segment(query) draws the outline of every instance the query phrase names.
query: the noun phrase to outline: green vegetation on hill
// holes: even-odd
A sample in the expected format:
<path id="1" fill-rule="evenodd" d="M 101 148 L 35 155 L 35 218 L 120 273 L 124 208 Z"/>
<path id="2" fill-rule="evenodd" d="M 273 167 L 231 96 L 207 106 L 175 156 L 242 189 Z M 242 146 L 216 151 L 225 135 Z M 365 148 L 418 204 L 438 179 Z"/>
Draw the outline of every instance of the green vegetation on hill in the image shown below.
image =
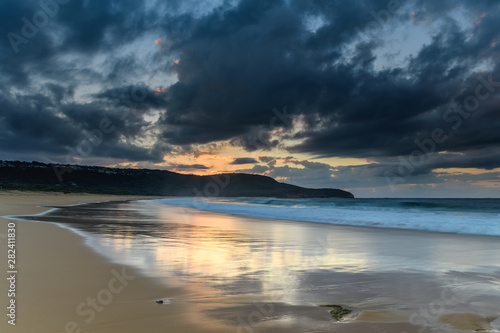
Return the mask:
<path id="1" fill-rule="evenodd" d="M 0 185 L 2 189 L 75 192 L 110 194 L 121 194 L 163 196 L 191 196 L 254 197 L 305 198 L 317 197 L 322 198 L 354 198 L 351 193 L 337 189 L 310 189 L 278 182 L 272 178 L 264 176 L 238 173 L 207 176 L 186 175 L 164 170 L 110 168 L 89 166 L 71 165 L 53 165 L 36 162 L 0 161 Z"/>

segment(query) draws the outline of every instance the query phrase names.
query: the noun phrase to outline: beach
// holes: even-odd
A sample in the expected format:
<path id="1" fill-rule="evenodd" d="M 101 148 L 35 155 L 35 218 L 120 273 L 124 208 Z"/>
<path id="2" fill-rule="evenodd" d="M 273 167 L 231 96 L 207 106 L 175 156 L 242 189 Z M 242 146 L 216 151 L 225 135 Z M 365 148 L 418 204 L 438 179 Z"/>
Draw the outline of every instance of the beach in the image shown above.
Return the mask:
<path id="1" fill-rule="evenodd" d="M 145 198 L 122 196 L 0 192 L 0 216 L 38 214 L 51 209 L 43 206 L 59 206 L 108 201 L 113 204 L 88 206 L 86 210 L 72 210 L 65 220 L 99 217 L 100 223 L 65 228 L 49 223 L 1 219 L 1 254 L 7 258 L 7 224 L 16 223 L 16 326 L 9 325 L 5 317 L 0 326 L 2 332 L 421 332 L 439 329 L 444 332 L 479 331 L 495 332 L 500 314 L 500 270 L 498 262 L 500 247 L 497 237 L 417 231 L 365 228 L 251 218 L 212 212 L 201 212 L 191 208 L 155 206 L 146 202 L 122 201 Z M 328 304 L 339 304 L 354 311 L 338 323 L 330 315 Z M 8 280 L 2 280 L 0 287 L 7 303 Z M 116 222 L 114 230 L 102 231 L 107 220 Z M 161 244 L 152 250 L 149 245 L 153 240 Z M 142 221 L 141 228 L 135 229 L 134 221 Z M 6 258 L 1 267 L 7 273 Z M 118 215 L 125 224 L 119 226 Z M 161 298 L 165 304 L 156 304 Z"/>
<path id="2" fill-rule="evenodd" d="M 94 332 L 114 332 L 165 331 L 165 327 L 174 332 L 189 331 L 189 311 L 180 306 L 167 309 L 159 306 L 153 301 L 160 295 L 176 295 L 181 292 L 177 288 L 167 289 L 153 279 L 144 277 L 132 268 L 114 264 L 85 245 L 83 239 L 75 233 L 51 224 L 21 221 L 16 221 L 17 237 L 17 256 L 18 274 L 16 302 L 16 326 L 8 325 L 5 314 L 0 325 L 0 331 L 5 332 Z M 109 200 L 129 200 L 135 197 L 103 195 L 48 194 L 44 193 L 2 192 L 0 196 L 0 215 L 37 214 L 47 210 L 43 205 L 66 205 Z M 114 294 L 112 300 L 101 312 L 95 311 L 95 318 L 87 323 L 91 315 L 80 316 L 76 310 L 81 303 L 87 304 L 88 297 L 96 299 L 99 292 L 108 289 L 110 281 L 115 277 L 114 272 L 125 273 L 126 278 L 132 278 L 120 293 Z M 8 223 L 13 221 L 1 218 L 2 229 L 1 252 L 4 258 L 1 265 L 3 272 L 7 271 L 6 264 L 7 252 L 5 235 Z M 3 304 L 6 304 L 8 286 L 6 278 L 1 280 L 0 287 L 2 294 Z M 113 287 L 120 290 L 120 284 L 116 283 Z M 206 332 L 218 332 L 215 328 Z M 88 311 L 89 307 L 85 307 L 82 311 Z"/>

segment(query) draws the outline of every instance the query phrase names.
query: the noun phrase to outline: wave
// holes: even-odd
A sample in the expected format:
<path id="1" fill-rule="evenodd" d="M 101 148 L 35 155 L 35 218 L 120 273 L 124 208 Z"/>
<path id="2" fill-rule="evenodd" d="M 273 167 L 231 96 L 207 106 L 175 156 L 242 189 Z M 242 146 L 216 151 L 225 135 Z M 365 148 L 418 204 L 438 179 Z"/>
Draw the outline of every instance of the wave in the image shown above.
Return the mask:
<path id="1" fill-rule="evenodd" d="M 158 200 L 164 204 L 189 207 L 201 210 L 239 215 L 251 217 L 322 223 L 341 225 L 390 228 L 482 235 L 500 236 L 500 199 L 289 199 L 267 198 L 178 198 Z"/>

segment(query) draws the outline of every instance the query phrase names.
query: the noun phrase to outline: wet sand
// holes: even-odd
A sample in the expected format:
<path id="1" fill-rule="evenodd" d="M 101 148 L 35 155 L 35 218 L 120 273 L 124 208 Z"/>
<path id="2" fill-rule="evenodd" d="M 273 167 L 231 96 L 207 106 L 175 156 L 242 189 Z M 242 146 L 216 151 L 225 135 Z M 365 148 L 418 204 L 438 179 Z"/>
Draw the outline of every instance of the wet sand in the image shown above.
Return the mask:
<path id="1" fill-rule="evenodd" d="M 196 332 L 190 322 L 191 311 L 181 304 L 171 307 L 160 306 L 154 302 L 161 295 L 179 295 L 183 292 L 177 288 L 167 288 L 153 279 L 145 277 L 132 268 L 114 264 L 85 245 L 82 237 L 68 230 L 52 224 L 22 221 L 15 221 L 17 232 L 17 274 L 16 326 L 8 325 L 5 306 L 0 325 L 0 332 L 38 333 L 43 332 L 150 332 Z M 37 206 L 52 205 L 59 206 L 90 202 L 113 200 L 129 200 L 135 198 L 126 196 L 57 194 L 18 192 L 0 192 L 0 216 L 11 215 L 38 214 L 51 208 Z M 13 221 L 0 218 L 0 236 L 1 270 L 6 273 L 7 242 L 6 235 L 7 224 Z M 98 295 L 108 304 L 103 307 L 99 305 L 95 311 L 95 318 L 91 318 L 91 306 L 86 306 L 80 309 L 84 316 L 77 313 L 78 308 L 82 303 L 87 304 L 88 299 L 97 299 Z M 1 279 L 0 286 L 2 304 L 7 304 L 7 279 Z M 118 291 L 123 286 L 121 292 L 111 293 L 112 299 L 108 302 L 106 290 Z M 114 271 L 124 278 L 127 286 L 117 280 Z M 202 330 L 208 332 L 220 332 L 217 326 Z"/>
<path id="2" fill-rule="evenodd" d="M 294 222 L 292 228 L 282 221 L 242 218 L 222 214 L 193 212 L 196 219 L 185 223 L 207 225 L 219 224 L 226 229 L 245 230 L 250 233 L 269 233 L 278 230 L 306 232 L 312 240 L 321 235 L 331 233 L 337 237 L 325 246 L 320 256 L 313 247 L 312 261 L 304 262 L 304 255 L 293 251 L 276 253 L 277 261 L 270 261 L 278 269 L 268 278 L 275 282 L 275 288 L 259 287 L 260 293 L 252 293 L 249 285 L 225 282 L 224 287 L 214 288 L 209 277 L 191 279 L 169 276 L 169 282 L 145 276 L 139 269 L 112 261 L 88 247 L 81 236 L 53 224 L 22 221 L 16 221 L 18 270 L 16 327 L 10 326 L 5 319 L 0 325 L 0 332 L 113 332 L 399 332 L 425 332 L 432 328 L 443 332 L 478 331 L 494 331 L 500 315 L 500 287 L 499 244 L 497 237 L 467 236 L 407 231 L 346 227 Z M 0 192 L 0 216 L 34 214 L 48 210 L 37 205 L 61 205 L 110 200 L 125 200 L 131 197 Z M 317 305 L 339 303 L 354 311 L 343 320 L 336 323 L 326 309 Z M 390 266 L 394 251 L 415 264 L 415 269 L 397 269 L 377 270 L 378 266 Z M 199 276 L 226 276 L 219 272 L 207 274 L 206 267 L 192 261 L 204 253 L 194 251 L 190 264 Z M 360 236 L 367 247 L 365 258 L 349 257 L 350 247 L 359 246 Z M 248 281 L 265 282 L 257 259 Z M 418 261 L 422 256 L 435 259 L 431 268 L 419 269 L 429 261 Z M 0 219 L 0 236 L 5 237 L 6 226 L 11 220 Z M 171 304 L 156 305 L 155 300 L 164 297 L 173 300 Z M 6 238 L 0 238 L 0 253 L 7 253 Z M 223 251 L 220 243 L 211 244 L 220 256 Z M 412 253 L 411 248 L 427 249 L 429 253 Z M 4 279 L 0 284 L 0 291 L 9 289 Z M 98 301 L 95 308 L 89 305 L 93 298 Z M 6 260 L 2 260 L 2 270 L 7 271 Z M 268 249 L 265 255 L 274 254 L 273 249 Z M 207 267 L 216 266 L 217 262 L 211 262 Z M 226 234 L 215 236 L 228 239 Z M 121 243 L 116 249 L 125 249 Z M 169 256 L 159 259 L 169 261 Z M 477 270 L 471 268 L 477 262 Z M 252 245 L 269 246 L 258 243 Z"/>

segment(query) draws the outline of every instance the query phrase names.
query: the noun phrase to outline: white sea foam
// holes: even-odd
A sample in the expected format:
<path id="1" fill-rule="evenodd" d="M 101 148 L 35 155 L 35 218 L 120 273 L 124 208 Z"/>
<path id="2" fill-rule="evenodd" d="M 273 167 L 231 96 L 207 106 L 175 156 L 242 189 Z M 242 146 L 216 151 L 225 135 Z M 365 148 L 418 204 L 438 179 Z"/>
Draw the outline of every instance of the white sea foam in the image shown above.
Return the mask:
<path id="1" fill-rule="evenodd" d="M 162 204 L 191 207 L 201 210 L 252 217 L 299 221 L 356 226 L 405 229 L 483 235 L 500 236 L 500 212 L 499 201 L 495 199 L 472 200 L 456 199 L 376 199 L 372 200 L 354 199 L 278 199 L 256 198 L 220 199 L 198 198 L 159 199 Z"/>

